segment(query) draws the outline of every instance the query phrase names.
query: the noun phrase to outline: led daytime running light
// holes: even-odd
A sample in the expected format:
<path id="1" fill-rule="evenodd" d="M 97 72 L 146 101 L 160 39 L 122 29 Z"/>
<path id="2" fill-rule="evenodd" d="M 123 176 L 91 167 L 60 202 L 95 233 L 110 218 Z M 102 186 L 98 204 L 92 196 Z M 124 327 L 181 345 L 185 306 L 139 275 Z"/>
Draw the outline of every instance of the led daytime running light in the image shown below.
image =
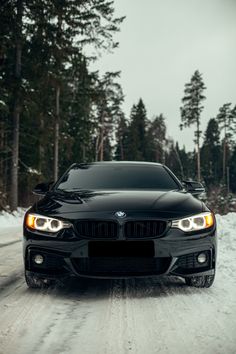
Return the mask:
<path id="1" fill-rule="evenodd" d="M 184 218 L 179 220 L 175 220 L 171 223 L 173 228 L 178 228 L 185 232 L 189 232 L 193 231 L 202 230 L 213 226 L 214 224 L 214 218 L 212 213 L 201 213 L 203 214 L 199 214 L 186 218 Z"/>
<path id="2" fill-rule="evenodd" d="M 57 219 L 52 218 L 34 214 L 28 214 L 26 218 L 26 226 L 32 229 L 38 230 L 41 231 L 51 232 L 55 233 L 64 228 L 66 228 L 70 227 L 70 224 Z"/>

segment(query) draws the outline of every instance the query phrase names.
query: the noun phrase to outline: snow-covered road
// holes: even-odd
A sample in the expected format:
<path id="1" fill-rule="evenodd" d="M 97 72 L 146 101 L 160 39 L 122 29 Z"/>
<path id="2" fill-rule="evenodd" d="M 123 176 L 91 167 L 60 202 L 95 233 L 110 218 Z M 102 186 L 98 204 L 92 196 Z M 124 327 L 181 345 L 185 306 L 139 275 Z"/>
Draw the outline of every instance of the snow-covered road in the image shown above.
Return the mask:
<path id="1" fill-rule="evenodd" d="M 212 288 L 208 289 L 198 289 L 186 287 L 181 279 L 164 277 L 156 279 L 152 278 L 144 280 L 137 279 L 127 280 L 69 280 L 64 286 L 60 286 L 47 290 L 29 290 L 24 283 L 21 244 L 20 240 L 21 228 L 16 226 L 0 229 L 0 354 L 26 353 L 42 353 L 56 354 L 63 353 L 100 354 L 111 353 L 137 353 L 148 354 L 157 353 L 228 354 L 236 353 L 236 214 L 229 214 L 223 217 L 218 216 L 219 250 L 218 266 L 216 280 Z"/>

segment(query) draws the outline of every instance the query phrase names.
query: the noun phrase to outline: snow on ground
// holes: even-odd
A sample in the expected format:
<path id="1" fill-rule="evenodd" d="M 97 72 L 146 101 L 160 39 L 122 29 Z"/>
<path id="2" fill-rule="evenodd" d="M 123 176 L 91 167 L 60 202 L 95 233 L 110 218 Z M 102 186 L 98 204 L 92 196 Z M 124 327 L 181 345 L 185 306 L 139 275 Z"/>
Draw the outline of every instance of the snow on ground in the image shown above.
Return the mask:
<path id="1" fill-rule="evenodd" d="M 223 216 L 217 215 L 218 231 L 218 258 L 216 279 L 214 285 L 208 289 L 199 289 L 187 287 L 181 279 L 176 277 L 166 277 L 142 279 L 114 280 L 84 279 L 72 279 L 64 284 L 51 289 L 34 291 L 27 288 L 24 281 L 21 242 L 1 244 L 0 249 L 0 354 L 64 353 L 103 354 L 186 354 L 236 354 L 236 212 Z M 0 239 L 15 233 L 22 234 L 22 225 L 0 228 Z M 20 215 L 17 221 L 5 215 L 3 219 L 11 220 L 10 225 L 20 222 Z"/>
<path id="2" fill-rule="evenodd" d="M 14 213 L 9 213 L 4 211 L 0 212 L 0 247 L 5 244 L 9 244 L 14 243 L 21 240 L 22 236 L 22 230 L 23 220 L 26 209 L 20 208 L 18 208 L 17 211 L 12 212 Z"/>
<path id="3" fill-rule="evenodd" d="M 216 215 L 217 225 L 218 235 L 219 239 L 225 239 L 225 237 L 229 237 L 230 240 L 233 241 L 233 238 L 236 242 L 236 237 L 235 233 L 236 229 L 236 213 L 232 213 L 234 212 L 222 216 L 218 214 Z"/>
<path id="4" fill-rule="evenodd" d="M 17 226 L 22 225 L 24 215 L 26 210 L 22 208 L 18 208 L 17 211 L 15 211 L 11 213 L 4 211 L 0 212 L 0 229 L 5 228 L 11 226 Z"/>

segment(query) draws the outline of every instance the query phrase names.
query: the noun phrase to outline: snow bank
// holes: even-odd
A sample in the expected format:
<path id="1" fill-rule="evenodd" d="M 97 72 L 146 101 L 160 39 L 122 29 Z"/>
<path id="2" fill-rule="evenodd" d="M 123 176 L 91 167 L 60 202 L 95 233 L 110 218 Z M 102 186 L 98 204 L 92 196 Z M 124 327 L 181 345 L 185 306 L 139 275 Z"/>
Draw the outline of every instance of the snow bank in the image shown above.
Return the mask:
<path id="1" fill-rule="evenodd" d="M 23 221 L 23 219 L 26 209 L 20 208 L 18 208 L 17 211 L 11 212 L 13 213 L 6 212 L 4 211 L 0 212 L 0 229 L 13 226 L 18 226 L 22 225 Z"/>
<path id="2" fill-rule="evenodd" d="M 236 269 L 236 263 L 232 260 L 235 260 L 236 244 L 236 213 L 232 212 L 225 215 L 216 215 L 217 223 L 218 247 L 218 258 L 217 262 L 218 276 L 223 273 L 223 271 L 227 269 L 227 272 L 233 276 L 235 275 Z M 231 290 L 234 292 L 234 289 Z"/>
<path id="3" fill-rule="evenodd" d="M 236 213 L 234 212 L 232 212 L 225 215 L 221 215 L 217 214 L 216 216 L 217 224 L 218 235 L 220 239 L 225 237 L 226 236 L 233 237 L 231 238 L 236 238 Z M 234 230 L 235 232 L 232 231 Z"/>

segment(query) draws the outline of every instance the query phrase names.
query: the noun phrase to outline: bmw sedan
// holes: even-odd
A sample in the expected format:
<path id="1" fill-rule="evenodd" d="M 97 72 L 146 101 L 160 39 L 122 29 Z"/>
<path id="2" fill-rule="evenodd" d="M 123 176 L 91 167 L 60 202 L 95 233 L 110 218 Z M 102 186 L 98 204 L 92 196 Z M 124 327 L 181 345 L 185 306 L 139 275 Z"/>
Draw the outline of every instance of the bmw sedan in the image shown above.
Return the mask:
<path id="1" fill-rule="evenodd" d="M 200 183 L 191 181 L 180 182 L 176 176 L 165 166 L 157 163 L 139 162 L 100 162 L 73 164 L 56 183 L 42 183 L 36 186 L 33 192 L 43 197 L 26 212 L 24 223 L 24 239 L 23 248 L 26 284 L 30 287 L 35 288 L 48 286 L 57 279 L 63 279 L 70 276 L 106 278 L 119 278 L 169 275 L 183 277 L 187 285 L 198 287 L 210 287 L 214 281 L 217 249 L 216 232 L 216 221 L 213 212 L 197 197 L 205 190 Z"/>

